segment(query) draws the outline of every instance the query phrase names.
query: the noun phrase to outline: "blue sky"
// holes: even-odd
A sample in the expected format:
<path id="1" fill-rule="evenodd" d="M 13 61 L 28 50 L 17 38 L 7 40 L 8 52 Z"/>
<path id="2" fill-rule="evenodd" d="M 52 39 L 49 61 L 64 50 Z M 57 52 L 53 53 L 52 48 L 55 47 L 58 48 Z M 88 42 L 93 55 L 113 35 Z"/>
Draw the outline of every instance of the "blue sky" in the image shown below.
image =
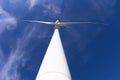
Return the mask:
<path id="1" fill-rule="evenodd" d="M 66 27 L 61 27 L 60 32 L 61 38 L 67 59 L 73 80 L 120 80 L 120 44 L 120 36 L 119 38 L 120 30 L 119 25 L 120 13 L 120 1 L 118 0 L 62 0 L 0 0 L 0 80 L 35 80 L 36 75 L 51 38 L 54 31 L 53 27 L 49 25 L 27 23 L 20 20 L 29 19 L 48 21 L 56 21 L 57 18 L 61 21 L 83 21 L 100 22 L 109 24 L 108 26 L 98 25 L 74 25 Z"/>

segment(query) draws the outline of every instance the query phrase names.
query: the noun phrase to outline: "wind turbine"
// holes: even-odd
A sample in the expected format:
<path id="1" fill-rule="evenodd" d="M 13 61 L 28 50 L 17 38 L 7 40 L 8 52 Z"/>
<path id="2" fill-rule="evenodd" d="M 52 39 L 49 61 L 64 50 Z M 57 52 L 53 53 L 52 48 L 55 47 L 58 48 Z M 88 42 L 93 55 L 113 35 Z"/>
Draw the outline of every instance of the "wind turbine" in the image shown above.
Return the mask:
<path id="1" fill-rule="evenodd" d="M 45 55 L 44 57 L 41 65 L 37 75 L 36 80 L 72 80 L 70 72 L 68 66 L 64 51 L 64 49 L 63 49 L 59 33 L 59 30 L 60 26 L 63 26 L 75 24 L 98 24 L 107 25 L 102 23 L 86 22 L 59 22 L 59 20 L 56 20 L 56 22 L 47 22 L 43 21 L 31 20 L 24 20 L 24 21 L 36 23 L 48 24 L 49 25 L 54 25 L 55 29 L 54 33 L 51 40 Z"/>
<path id="2" fill-rule="evenodd" d="M 54 22 L 49 22 L 43 21 L 31 20 L 23 20 L 29 22 L 30 22 L 43 24 L 54 25 L 55 29 L 59 29 L 60 26 L 63 26 L 77 24 L 96 24 L 107 25 L 107 24 L 95 22 L 61 22 L 58 20 L 57 20 Z"/>

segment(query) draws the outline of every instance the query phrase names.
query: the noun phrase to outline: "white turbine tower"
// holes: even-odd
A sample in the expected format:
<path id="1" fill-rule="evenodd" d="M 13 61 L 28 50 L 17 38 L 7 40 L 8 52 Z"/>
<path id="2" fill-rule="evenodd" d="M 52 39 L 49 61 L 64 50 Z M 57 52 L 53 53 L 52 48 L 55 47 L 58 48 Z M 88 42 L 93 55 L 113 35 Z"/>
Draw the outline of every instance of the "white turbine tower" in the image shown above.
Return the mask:
<path id="1" fill-rule="evenodd" d="M 59 20 L 58 20 L 55 22 L 46 22 L 42 21 L 28 20 L 24 20 L 24 21 L 37 23 L 50 24 L 55 26 L 54 34 L 53 35 L 47 50 L 41 65 L 37 75 L 36 80 L 71 80 L 71 76 L 70 73 L 66 59 L 63 47 L 61 41 L 59 33 L 59 28 L 60 26 L 64 26 L 74 24 L 102 24 L 102 23 L 86 22 L 59 22 Z"/>

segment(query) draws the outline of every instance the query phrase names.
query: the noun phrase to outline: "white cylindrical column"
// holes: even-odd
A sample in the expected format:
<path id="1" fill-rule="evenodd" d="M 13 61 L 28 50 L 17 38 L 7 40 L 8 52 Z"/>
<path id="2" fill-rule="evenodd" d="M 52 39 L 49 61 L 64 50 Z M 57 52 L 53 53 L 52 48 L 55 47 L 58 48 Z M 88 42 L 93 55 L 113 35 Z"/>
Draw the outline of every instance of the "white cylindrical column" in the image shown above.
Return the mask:
<path id="1" fill-rule="evenodd" d="M 71 76 L 70 73 L 66 59 L 62 45 L 59 33 L 59 31 L 60 30 L 56 29 L 55 30 L 49 45 L 43 60 L 38 73 L 36 79 L 37 80 L 71 80 Z"/>

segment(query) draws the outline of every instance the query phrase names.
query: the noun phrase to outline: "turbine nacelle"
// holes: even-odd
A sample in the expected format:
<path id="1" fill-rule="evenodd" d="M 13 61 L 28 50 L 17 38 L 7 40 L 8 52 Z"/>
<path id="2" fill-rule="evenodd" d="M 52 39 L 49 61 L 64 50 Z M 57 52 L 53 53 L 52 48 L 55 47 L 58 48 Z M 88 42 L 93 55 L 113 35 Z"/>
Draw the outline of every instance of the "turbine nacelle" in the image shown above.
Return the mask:
<path id="1" fill-rule="evenodd" d="M 56 20 L 55 25 L 55 29 L 59 29 L 60 25 L 58 24 L 60 24 L 59 20 Z"/>
<path id="2" fill-rule="evenodd" d="M 55 23 L 57 24 L 61 21 L 58 20 L 57 19 Z"/>

